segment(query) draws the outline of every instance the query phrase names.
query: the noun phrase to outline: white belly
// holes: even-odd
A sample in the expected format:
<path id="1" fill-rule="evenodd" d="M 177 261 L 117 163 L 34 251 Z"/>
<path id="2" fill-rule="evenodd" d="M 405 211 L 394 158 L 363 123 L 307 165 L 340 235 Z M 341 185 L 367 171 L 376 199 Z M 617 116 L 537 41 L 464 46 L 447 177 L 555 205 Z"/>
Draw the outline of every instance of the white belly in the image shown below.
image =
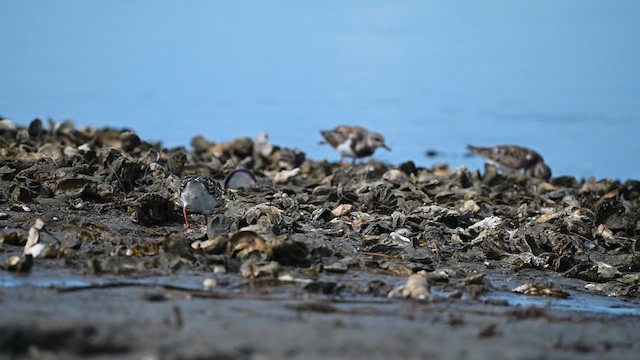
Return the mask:
<path id="1" fill-rule="evenodd" d="M 345 142 L 336 147 L 336 149 L 342 157 L 350 157 L 355 158 L 356 156 L 351 146 L 352 142 L 352 139 L 347 139 Z"/>
<path id="2" fill-rule="evenodd" d="M 199 183 L 189 183 L 182 193 L 180 198 L 183 204 L 187 207 L 190 212 L 208 214 L 211 210 L 219 205 L 215 197 L 208 193 L 203 185 Z"/>
<path id="3" fill-rule="evenodd" d="M 485 159 L 485 160 L 489 165 L 493 165 L 504 173 L 513 173 L 521 171 L 518 169 L 514 169 L 506 166 L 491 159 Z"/>

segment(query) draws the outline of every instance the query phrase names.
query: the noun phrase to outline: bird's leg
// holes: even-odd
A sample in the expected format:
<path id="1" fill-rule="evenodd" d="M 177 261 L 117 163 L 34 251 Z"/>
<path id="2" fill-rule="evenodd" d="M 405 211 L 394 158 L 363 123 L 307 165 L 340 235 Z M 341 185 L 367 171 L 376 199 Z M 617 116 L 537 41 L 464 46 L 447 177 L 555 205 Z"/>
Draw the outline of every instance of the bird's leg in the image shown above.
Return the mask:
<path id="1" fill-rule="evenodd" d="M 186 229 L 188 229 L 190 226 L 188 220 L 188 218 L 186 206 L 184 207 L 183 208 L 183 213 L 185 222 L 184 227 Z"/>

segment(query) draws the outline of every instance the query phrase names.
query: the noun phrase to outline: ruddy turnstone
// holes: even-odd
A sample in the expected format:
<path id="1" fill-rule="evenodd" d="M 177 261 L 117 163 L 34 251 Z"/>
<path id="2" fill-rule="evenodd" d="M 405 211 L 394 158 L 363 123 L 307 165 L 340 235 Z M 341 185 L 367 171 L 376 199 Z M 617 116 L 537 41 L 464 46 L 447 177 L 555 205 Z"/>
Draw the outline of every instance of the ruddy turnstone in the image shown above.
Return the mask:
<path id="1" fill-rule="evenodd" d="M 180 187 L 180 198 L 183 204 L 183 212 L 185 223 L 184 227 L 189 229 L 188 212 L 203 214 L 208 224 L 208 216 L 212 210 L 222 204 L 223 200 L 224 191 L 218 182 L 213 178 L 206 176 L 187 176 L 182 181 Z"/>
<path id="2" fill-rule="evenodd" d="M 353 158 L 353 163 L 358 158 L 366 157 L 372 155 L 379 146 L 389 151 L 392 151 L 385 143 L 384 137 L 379 133 L 370 131 L 364 128 L 357 126 L 353 126 L 341 125 L 332 130 L 322 130 L 321 133 L 326 141 L 320 143 L 328 143 L 340 153 L 341 161 L 345 157 L 349 157 Z"/>
<path id="3" fill-rule="evenodd" d="M 531 149 L 525 147 L 514 145 L 506 145 L 490 147 L 482 147 L 467 145 L 468 149 L 484 158 L 487 163 L 495 166 L 505 171 L 515 172 L 520 171 L 529 176 L 548 180 L 551 176 L 551 169 L 545 164 L 541 155 L 537 152 Z"/>

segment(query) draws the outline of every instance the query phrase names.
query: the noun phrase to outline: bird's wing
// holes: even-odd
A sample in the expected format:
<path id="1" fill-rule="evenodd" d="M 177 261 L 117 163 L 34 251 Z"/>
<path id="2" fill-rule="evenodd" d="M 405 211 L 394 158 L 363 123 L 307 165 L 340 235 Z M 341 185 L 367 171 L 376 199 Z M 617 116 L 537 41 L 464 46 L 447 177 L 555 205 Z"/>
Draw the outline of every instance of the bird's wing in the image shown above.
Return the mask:
<path id="1" fill-rule="evenodd" d="M 469 145 L 468 149 L 475 153 L 502 166 L 513 169 L 518 169 L 527 168 L 542 160 L 541 156 L 536 152 L 530 149 L 521 146 L 513 145 L 506 145 L 490 147 L 480 147 Z"/>
<path id="2" fill-rule="evenodd" d="M 345 125 L 341 125 L 343 126 L 339 126 L 332 130 L 322 130 L 321 133 L 324 138 L 329 144 L 335 148 L 346 141 L 354 132 L 354 127 Z"/>

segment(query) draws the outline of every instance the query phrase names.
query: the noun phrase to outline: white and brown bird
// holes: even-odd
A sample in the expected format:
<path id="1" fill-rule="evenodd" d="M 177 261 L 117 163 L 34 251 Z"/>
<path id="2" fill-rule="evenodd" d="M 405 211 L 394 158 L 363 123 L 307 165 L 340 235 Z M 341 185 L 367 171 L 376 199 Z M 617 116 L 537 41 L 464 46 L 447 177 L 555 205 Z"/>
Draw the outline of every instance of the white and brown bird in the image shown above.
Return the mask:
<path id="1" fill-rule="evenodd" d="M 545 164 L 541 155 L 537 152 L 531 149 L 525 147 L 514 145 L 505 145 L 489 147 L 483 147 L 468 145 L 468 149 L 484 158 L 487 163 L 495 166 L 504 171 L 511 172 L 521 171 L 526 175 L 547 180 L 551 177 L 551 169 Z"/>
<path id="2" fill-rule="evenodd" d="M 183 204 L 183 212 L 185 224 L 184 227 L 189 229 L 188 212 L 203 214 L 207 223 L 208 215 L 217 207 L 223 203 L 223 199 L 224 191 L 218 182 L 214 179 L 208 176 L 187 176 L 181 181 L 180 190 L 180 198 Z"/>
<path id="3" fill-rule="evenodd" d="M 322 130 L 321 133 L 326 141 L 320 143 L 327 143 L 337 150 L 341 158 L 341 162 L 344 157 L 352 157 L 354 164 L 356 159 L 371 156 L 379 146 L 389 151 L 392 151 L 385 143 L 384 137 L 379 133 L 370 131 L 362 127 L 356 126 L 341 125 L 332 130 Z"/>

